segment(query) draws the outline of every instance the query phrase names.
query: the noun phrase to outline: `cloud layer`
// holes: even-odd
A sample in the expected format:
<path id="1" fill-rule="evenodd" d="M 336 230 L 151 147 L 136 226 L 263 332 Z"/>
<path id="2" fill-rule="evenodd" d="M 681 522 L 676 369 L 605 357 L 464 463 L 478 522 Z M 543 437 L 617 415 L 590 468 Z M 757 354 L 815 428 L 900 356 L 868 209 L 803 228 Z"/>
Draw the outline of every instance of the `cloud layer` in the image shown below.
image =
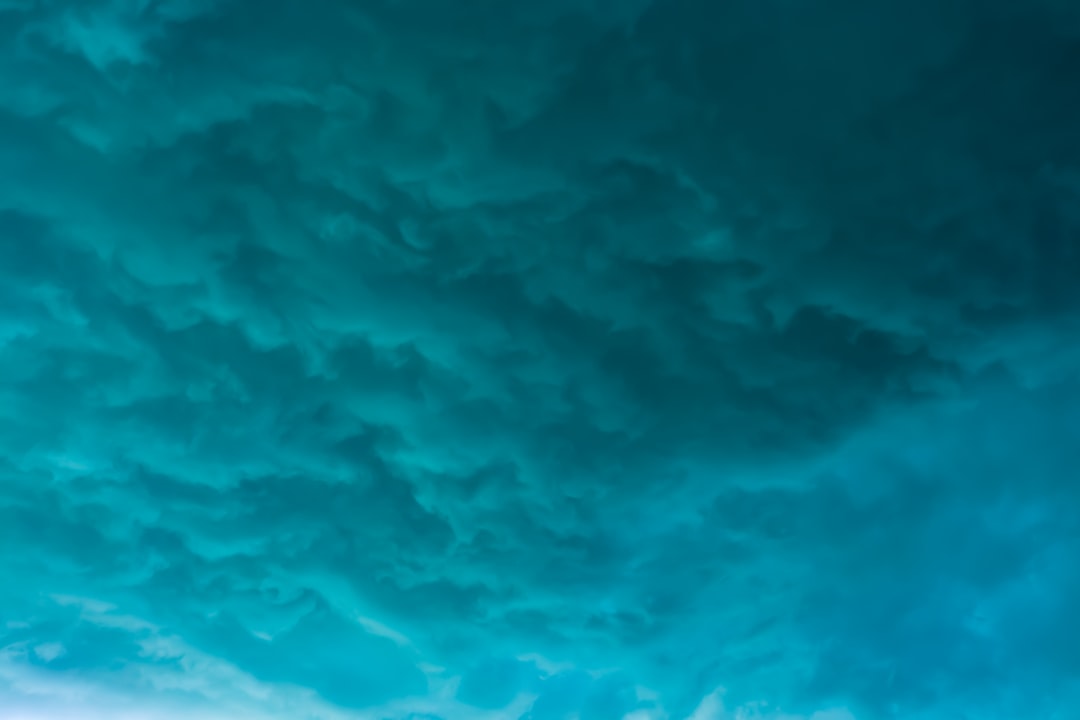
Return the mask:
<path id="1" fill-rule="evenodd" d="M 1080 338 L 1080 7 L 1060 0 L 1005 1 L 595 0 L 532 2 L 201 0 L 0 0 L 0 621 L 0 717 L 151 717 L 603 719 L 1065 718 L 1080 709 L 1079 570 Z"/>

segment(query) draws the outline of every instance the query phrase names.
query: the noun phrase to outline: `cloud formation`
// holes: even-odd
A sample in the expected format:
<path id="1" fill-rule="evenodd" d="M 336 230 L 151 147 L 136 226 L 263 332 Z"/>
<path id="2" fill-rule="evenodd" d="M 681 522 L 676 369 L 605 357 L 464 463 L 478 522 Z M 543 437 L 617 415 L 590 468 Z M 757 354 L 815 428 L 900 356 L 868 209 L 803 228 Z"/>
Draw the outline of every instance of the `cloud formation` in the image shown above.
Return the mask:
<path id="1" fill-rule="evenodd" d="M 1080 630 L 1071 610 L 1080 599 L 1080 485 L 1080 282 L 1079 7 L 1061 0 L 912 2 L 635 0 L 521 2 L 205 0 L 0 0 L 0 584 L 0 717 L 29 719 L 102 708 L 102 717 L 428 718 L 693 720 L 1062 717 L 1080 708 Z"/>

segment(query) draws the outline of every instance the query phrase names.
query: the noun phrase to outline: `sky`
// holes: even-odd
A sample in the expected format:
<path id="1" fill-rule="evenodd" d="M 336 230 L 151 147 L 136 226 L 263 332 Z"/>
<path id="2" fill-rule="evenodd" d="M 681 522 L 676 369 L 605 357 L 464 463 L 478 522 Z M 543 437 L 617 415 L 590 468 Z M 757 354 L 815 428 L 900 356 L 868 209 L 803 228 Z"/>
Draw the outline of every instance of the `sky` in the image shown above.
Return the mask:
<path id="1" fill-rule="evenodd" d="M 0 720 L 1063 720 L 1080 717 L 1080 42 L 1080 3 L 1059 0 L 0 0 Z"/>

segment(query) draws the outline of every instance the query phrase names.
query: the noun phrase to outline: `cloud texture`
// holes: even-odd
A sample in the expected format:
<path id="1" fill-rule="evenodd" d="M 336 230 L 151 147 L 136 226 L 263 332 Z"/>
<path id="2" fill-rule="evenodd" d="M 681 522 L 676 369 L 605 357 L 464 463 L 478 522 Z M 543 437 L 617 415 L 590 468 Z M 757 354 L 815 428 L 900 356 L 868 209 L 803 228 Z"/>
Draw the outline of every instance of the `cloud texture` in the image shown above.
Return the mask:
<path id="1" fill-rule="evenodd" d="M 237 718 L 507 720 L 812 720 L 1068 718 L 1080 707 L 1080 211 L 1080 5 L 1062 0 L 827 0 L 359 0 L 0 0 L 0 718 Z"/>

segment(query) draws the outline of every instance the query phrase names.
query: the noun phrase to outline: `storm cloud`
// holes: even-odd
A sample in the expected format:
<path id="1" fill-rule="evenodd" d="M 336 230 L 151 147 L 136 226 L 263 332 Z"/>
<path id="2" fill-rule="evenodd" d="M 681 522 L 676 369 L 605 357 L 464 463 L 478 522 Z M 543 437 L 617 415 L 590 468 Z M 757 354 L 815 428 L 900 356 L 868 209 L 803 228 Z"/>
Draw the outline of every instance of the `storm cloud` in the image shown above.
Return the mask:
<path id="1" fill-rule="evenodd" d="M 0 718 L 148 717 L 496 720 L 812 720 L 1068 718 L 1080 707 L 1080 173 L 1080 6 L 1073 2 L 778 0 L 309 0 L 0 0 Z"/>

